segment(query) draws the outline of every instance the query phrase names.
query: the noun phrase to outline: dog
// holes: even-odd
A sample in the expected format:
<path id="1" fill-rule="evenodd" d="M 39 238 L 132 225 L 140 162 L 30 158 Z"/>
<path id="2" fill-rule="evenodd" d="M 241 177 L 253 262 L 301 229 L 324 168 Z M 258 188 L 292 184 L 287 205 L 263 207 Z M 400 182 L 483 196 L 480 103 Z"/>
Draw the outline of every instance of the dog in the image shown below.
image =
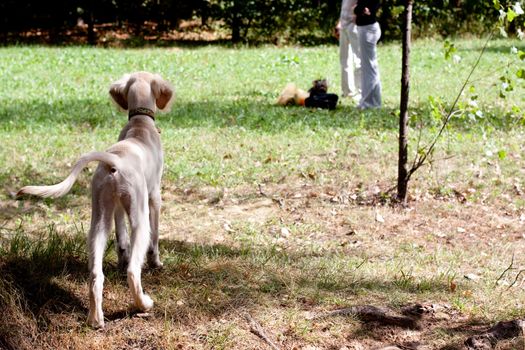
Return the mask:
<path id="1" fill-rule="evenodd" d="M 294 83 L 288 83 L 278 97 L 277 104 L 282 106 L 291 105 L 305 106 L 307 107 L 329 109 L 335 109 L 338 100 L 338 96 L 327 92 L 328 88 L 328 83 L 326 79 L 320 79 L 312 81 L 312 86 L 307 92 L 297 87 Z"/>
<path id="2" fill-rule="evenodd" d="M 92 216 L 88 239 L 89 263 L 89 298 L 90 302 L 87 323 L 94 328 L 104 328 L 104 319 L 102 307 L 104 277 L 102 267 L 103 257 L 109 233 L 115 220 L 118 259 L 119 267 L 127 269 L 127 281 L 132 294 L 135 307 L 142 311 L 149 311 L 153 306 L 153 300 L 143 292 L 141 281 L 142 266 L 147 253 L 149 263 L 154 267 L 162 267 L 158 246 L 159 234 L 158 230 L 161 201 L 160 189 L 163 166 L 163 155 L 159 132 L 155 124 L 155 111 L 168 111 L 174 95 L 173 87 L 159 75 L 146 72 L 136 72 L 124 76 L 110 86 L 109 93 L 114 102 L 123 110 L 128 111 L 129 121 L 121 131 L 117 142 L 104 152 L 91 152 L 83 154 L 73 167 L 68 177 L 59 184 L 48 186 L 27 186 L 20 189 L 17 195 L 30 194 L 38 196 L 55 198 L 65 195 L 71 188 L 82 169 L 94 160 L 100 162 L 92 179 Z M 130 238 L 127 233 L 126 216 L 128 217 L 131 231 Z"/>
<path id="3" fill-rule="evenodd" d="M 309 98 L 309 93 L 299 88 L 293 83 L 288 83 L 282 91 L 278 97 L 277 104 L 283 106 L 291 105 L 304 106 L 306 98 Z"/>
<path id="4" fill-rule="evenodd" d="M 325 79 L 317 79 L 319 80 L 314 80 L 312 83 L 312 87 L 308 90 L 309 96 L 322 94 L 326 94 L 328 90 L 328 81 Z"/>

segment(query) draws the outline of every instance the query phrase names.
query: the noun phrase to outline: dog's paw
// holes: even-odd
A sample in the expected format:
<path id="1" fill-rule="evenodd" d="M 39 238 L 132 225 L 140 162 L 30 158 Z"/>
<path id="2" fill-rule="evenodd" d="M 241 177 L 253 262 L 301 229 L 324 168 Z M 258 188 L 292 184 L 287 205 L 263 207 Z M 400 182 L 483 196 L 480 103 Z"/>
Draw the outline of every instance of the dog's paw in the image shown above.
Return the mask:
<path id="1" fill-rule="evenodd" d="M 152 254 L 148 254 L 148 264 L 150 268 L 157 269 L 161 269 L 163 268 L 163 264 L 158 255 Z"/>
<path id="2" fill-rule="evenodd" d="M 118 267 L 121 272 L 126 272 L 127 268 L 129 264 L 130 256 L 129 258 L 129 253 L 128 249 L 120 249 L 119 247 L 118 252 Z"/>
<path id="3" fill-rule="evenodd" d="M 164 266 L 160 259 L 157 259 L 149 262 L 149 266 L 154 269 L 162 269 Z"/>
<path id="4" fill-rule="evenodd" d="M 143 294 L 143 295 L 140 301 L 140 305 L 136 305 L 140 310 L 145 312 L 151 310 L 153 307 L 154 303 L 152 299 L 147 294 Z"/>
<path id="5" fill-rule="evenodd" d="M 95 329 L 97 329 L 104 328 L 105 325 L 103 317 L 98 317 L 95 313 L 91 313 L 91 311 L 88 316 L 87 323 L 89 326 Z"/>
<path id="6" fill-rule="evenodd" d="M 118 261 L 118 270 L 122 273 L 126 273 L 129 263 L 129 258 L 119 258 Z"/>

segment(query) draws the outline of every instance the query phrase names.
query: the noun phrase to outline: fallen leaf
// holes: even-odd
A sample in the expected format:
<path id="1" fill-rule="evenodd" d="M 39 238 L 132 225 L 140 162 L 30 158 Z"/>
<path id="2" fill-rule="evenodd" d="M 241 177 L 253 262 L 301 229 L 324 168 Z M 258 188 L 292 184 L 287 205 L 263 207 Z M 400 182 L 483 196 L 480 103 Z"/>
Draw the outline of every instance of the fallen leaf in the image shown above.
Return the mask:
<path id="1" fill-rule="evenodd" d="M 380 223 L 384 223 L 385 221 L 382 215 L 378 212 L 376 212 L 375 219 L 376 221 Z"/>
<path id="2" fill-rule="evenodd" d="M 464 275 L 464 279 L 465 277 L 468 281 L 469 280 L 475 281 L 480 279 L 480 277 L 472 273 Z"/>
<path id="3" fill-rule="evenodd" d="M 498 282 L 497 280 L 497 285 L 504 286 L 508 286 L 510 285 L 509 282 L 508 282 L 504 280 L 499 280 Z"/>
<path id="4" fill-rule="evenodd" d="M 454 281 L 450 281 L 450 283 L 449 288 L 452 293 L 454 293 L 456 291 L 457 287 L 457 285 Z"/>
<path id="5" fill-rule="evenodd" d="M 354 247 L 358 247 L 362 245 L 362 242 L 358 240 L 356 240 L 352 242 L 352 246 Z"/>
<path id="6" fill-rule="evenodd" d="M 468 298 L 472 296 L 472 294 L 473 294 L 471 290 L 467 290 L 463 292 L 463 296 Z"/>

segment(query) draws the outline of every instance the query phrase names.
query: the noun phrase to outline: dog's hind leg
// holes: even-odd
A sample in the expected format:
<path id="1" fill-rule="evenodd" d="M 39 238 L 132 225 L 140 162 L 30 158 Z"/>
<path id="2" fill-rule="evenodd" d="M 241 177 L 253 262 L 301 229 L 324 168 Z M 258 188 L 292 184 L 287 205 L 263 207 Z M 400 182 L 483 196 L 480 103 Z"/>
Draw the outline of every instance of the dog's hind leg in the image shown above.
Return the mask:
<path id="1" fill-rule="evenodd" d="M 159 252 L 159 220 L 161 203 L 161 199 L 160 190 L 155 190 L 157 191 L 153 191 L 153 195 L 149 198 L 149 219 L 150 223 L 151 235 L 150 244 L 148 252 L 148 262 L 151 267 L 156 268 L 161 268 L 163 265 L 160 259 Z"/>
<path id="2" fill-rule="evenodd" d="M 115 223 L 116 233 L 117 247 L 116 247 L 118 259 L 118 266 L 120 271 L 126 271 L 127 267 L 129 263 L 130 242 L 127 230 L 126 221 L 126 214 L 121 204 L 118 204 L 115 209 Z"/>
<path id="3" fill-rule="evenodd" d="M 153 302 L 151 298 L 143 292 L 141 281 L 141 271 L 145 256 L 149 246 L 150 240 L 149 213 L 147 193 L 140 193 L 141 191 L 137 190 L 132 199 L 135 203 L 129 207 L 129 212 L 131 231 L 131 250 L 130 259 L 127 271 L 127 279 L 134 301 L 135 306 L 142 311 L 149 311 L 153 306 Z M 145 182 L 142 188 L 146 189 Z"/>
<path id="4" fill-rule="evenodd" d="M 111 193 L 106 193 L 102 190 L 93 188 L 92 205 L 92 216 L 91 225 L 88 238 L 89 260 L 89 269 L 90 273 L 89 282 L 89 295 L 90 303 L 87 323 L 94 328 L 104 327 L 104 320 L 102 306 L 104 276 L 102 266 L 104 253 L 109 233 L 111 231 L 114 207 L 114 202 Z"/>

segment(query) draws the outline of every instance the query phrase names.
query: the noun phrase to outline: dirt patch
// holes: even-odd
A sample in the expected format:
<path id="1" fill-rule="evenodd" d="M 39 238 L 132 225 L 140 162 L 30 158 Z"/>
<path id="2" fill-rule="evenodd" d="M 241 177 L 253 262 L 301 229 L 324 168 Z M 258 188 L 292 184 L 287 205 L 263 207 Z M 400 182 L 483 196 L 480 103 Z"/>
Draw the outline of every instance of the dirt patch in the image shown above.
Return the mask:
<path id="1" fill-rule="evenodd" d="M 523 229 L 525 225 L 525 214 L 504 206 L 500 208 L 473 202 L 465 203 L 455 198 L 427 198 L 423 200 L 413 201 L 405 208 L 378 199 L 377 188 L 368 190 L 345 188 L 298 183 L 294 184 L 266 186 L 263 192 L 257 186 L 225 190 L 200 188 L 172 191 L 164 190 L 164 202 L 163 217 L 166 228 L 162 236 L 167 239 L 189 239 L 186 233 L 191 232 L 192 241 L 215 239 L 227 233 L 232 222 L 242 222 L 263 225 L 270 222 L 275 222 L 290 226 L 298 225 L 319 227 L 313 238 L 321 241 L 338 240 L 354 237 L 398 238 L 416 245 L 420 244 L 430 251 L 438 245 L 462 246 L 466 247 L 483 246 L 488 249 L 503 240 L 523 244 L 525 240 Z"/>

